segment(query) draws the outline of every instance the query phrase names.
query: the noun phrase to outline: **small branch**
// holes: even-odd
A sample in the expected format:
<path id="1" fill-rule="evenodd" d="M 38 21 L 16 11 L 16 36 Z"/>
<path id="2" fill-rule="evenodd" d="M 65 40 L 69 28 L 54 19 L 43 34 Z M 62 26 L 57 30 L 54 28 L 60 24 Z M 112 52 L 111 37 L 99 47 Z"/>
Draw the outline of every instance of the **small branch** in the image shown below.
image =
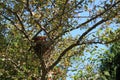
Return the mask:
<path id="1" fill-rule="evenodd" d="M 23 24 L 21 19 L 20 18 L 17 13 L 14 13 L 16 16 L 20 24 L 21 24 L 22 30 L 26 32 L 26 31 Z"/>
<path id="2" fill-rule="evenodd" d="M 15 63 L 12 59 L 8 61 L 11 61 L 12 64 L 15 65 L 16 68 L 20 70 L 18 71 L 22 71 L 23 73 L 24 69 L 20 66 L 19 67 L 17 63 L 16 63 Z"/>
<path id="3" fill-rule="evenodd" d="M 60 15 L 64 15 L 66 7 L 66 5 L 68 2 L 68 0 L 66 0 L 64 4 L 63 11 L 62 9 L 62 14 Z"/>
<path id="4" fill-rule="evenodd" d="M 31 42 L 28 35 L 27 34 L 27 33 L 21 20 L 17 13 L 18 12 L 15 12 L 10 9 L 6 7 L 4 7 L 5 9 L 9 11 L 16 16 L 20 24 L 21 24 L 22 30 L 21 30 L 18 28 L 17 27 L 15 24 L 15 22 L 3 15 L 3 17 L 10 21 L 16 28 L 24 34 L 27 39 Z"/>
<path id="5" fill-rule="evenodd" d="M 119 41 L 120 39 L 120 35 L 119 37 L 110 41 L 104 43 L 107 44 Z"/>
<path id="6" fill-rule="evenodd" d="M 63 9 L 59 9 L 62 10 L 59 22 L 59 26 L 61 26 L 61 24 L 63 17 L 62 16 L 64 15 L 66 8 L 66 6 L 68 2 L 68 0 L 66 0 L 64 4 Z"/>
<path id="7" fill-rule="evenodd" d="M 17 13 L 18 12 L 15 12 L 10 9 L 5 7 L 5 9 L 9 11 L 14 14 L 17 18 L 22 27 L 22 30 L 25 31 L 24 25 L 23 24 L 20 18 Z"/>
<path id="8" fill-rule="evenodd" d="M 29 12 L 32 17 L 33 15 L 29 7 L 29 0 L 26 0 L 26 7 Z"/>
<path id="9" fill-rule="evenodd" d="M 15 25 L 14 21 L 13 21 L 7 17 L 3 15 L 2 16 L 9 21 L 14 25 L 16 29 L 23 33 L 26 38 L 27 38 L 30 43 L 31 41 L 26 33 L 22 30 L 17 27 L 17 25 Z"/>
<path id="10" fill-rule="evenodd" d="M 26 0 L 26 7 L 30 8 L 29 7 L 29 0 Z"/>
<path id="11" fill-rule="evenodd" d="M 79 45 L 86 44 L 108 44 L 113 43 L 119 41 L 120 41 L 120 35 L 119 37 L 109 41 L 103 42 L 105 41 L 96 41 L 90 40 L 86 42 L 83 42 Z"/>
<path id="12" fill-rule="evenodd" d="M 16 62 L 11 59 L 7 57 L 7 59 L 5 59 L 5 62 L 8 62 L 5 64 L 9 64 L 11 61 L 12 65 L 13 67 L 14 65 L 14 69 L 21 72 L 25 72 L 24 71 L 23 67 L 22 67 L 16 63 Z"/>

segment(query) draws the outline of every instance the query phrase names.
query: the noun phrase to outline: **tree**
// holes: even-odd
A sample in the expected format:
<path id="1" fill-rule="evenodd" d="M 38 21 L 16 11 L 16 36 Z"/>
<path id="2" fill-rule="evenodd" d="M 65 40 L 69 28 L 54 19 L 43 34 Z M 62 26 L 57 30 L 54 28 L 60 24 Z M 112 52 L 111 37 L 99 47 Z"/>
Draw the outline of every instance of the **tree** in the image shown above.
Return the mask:
<path id="1" fill-rule="evenodd" d="M 117 34 L 115 37 L 111 38 L 107 38 L 108 33 L 106 32 L 111 32 L 110 28 L 110 24 L 114 24 L 112 23 L 118 24 L 120 15 L 119 17 L 120 5 L 119 7 L 120 2 L 119 0 L 101 1 L 100 0 L 100 4 L 96 4 L 93 0 L 62 0 L 38 0 L 40 1 L 34 0 L 21 0 L 13 1 L 11 0 L 7 1 L 1 0 L 0 3 L 0 8 L 1 20 L 8 28 L 10 32 L 14 34 L 13 37 L 16 37 L 11 39 L 14 41 L 9 43 L 11 43 L 11 44 L 8 51 L 11 53 L 16 53 L 17 58 L 21 61 L 25 62 L 26 66 L 22 64 L 24 71 L 20 69 L 22 76 L 20 77 L 23 77 L 26 72 L 29 73 L 29 66 L 36 66 L 39 68 L 35 68 L 40 72 L 38 72 L 40 80 L 47 80 L 45 79 L 50 78 L 52 77 L 48 75 L 54 75 L 59 73 L 60 75 L 64 73 L 64 74 L 68 71 L 61 71 L 67 68 L 70 66 L 69 62 L 71 57 L 76 55 L 80 55 L 84 51 L 85 47 L 91 44 L 106 44 L 119 40 L 119 36 Z M 31 49 L 36 45 L 33 40 L 40 35 L 41 36 L 46 36 L 48 41 L 49 42 L 50 42 L 49 48 L 45 51 L 43 55 L 39 56 L 36 56 L 39 58 L 34 60 L 39 62 L 41 63 L 34 64 L 34 62 L 31 62 L 24 59 L 34 59 L 29 57 L 33 55 L 39 54 L 39 51 L 34 54 L 34 51 Z M 69 36 L 69 34 L 73 31 L 79 30 L 80 28 L 80 35 L 78 32 L 78 36 L 73 37 L 75 38 Z M 16 63 L 19 64 L 19 62 L 15 62 L 15 66 L 18 68 L 21 66 L 16 66 Z M 81 15 L 87 13 L 89 13 L 88 17 L 87 15 L 83 16 Z M 25 54 L 25 55 L 22 55 L 20 54 L 21 52 Z M 31 72 L 30 74 L 26 74 L 27 76 L 33 73 Z M 34 78 L 33 74 L 30 78 Z M 9 40 L 9 36 L 13 36 L 10 34 L 8 37 Z M 105 32 L 102 35 L 101 32 Z M 61 65 L 64 68 L 60 68 Z M 41 42 L 39 46 L 42 45 Z M 21 57 L 21 58 L 18 56 L 21 55 Z M 25 58 L 25 57 L 26 54 L 27 58 Z M 117 28 L 117 24 L 115 27 Z M 17 60 L 13 60 L 11 61 L 15 61 Z M 92 5 L 92 7 L 89 6 Z M 27 71 L 25 69 L 26 67 Z M 29 49 L 30 51 L 27 50 Z M 31 54 L 28 53 L 33 53 Z"/>
<path id="2" fill-rule="evenodd" d="M 114 80 L 112 79 L 119 80 L 119 73 L 120 69 L 119 68 L 120 64 L 119 59 L 120 54 L 119 53 L 119 45 L 120 47 L 119 41 L 114 43 L 113 43 L 109 50 L 105 52 L 107 53 L 104 54 L 104 58 L 102 59 L 101 60 L 100 73 L 102 73 L 102 77 L 103 76 L 107 79 Z"/>

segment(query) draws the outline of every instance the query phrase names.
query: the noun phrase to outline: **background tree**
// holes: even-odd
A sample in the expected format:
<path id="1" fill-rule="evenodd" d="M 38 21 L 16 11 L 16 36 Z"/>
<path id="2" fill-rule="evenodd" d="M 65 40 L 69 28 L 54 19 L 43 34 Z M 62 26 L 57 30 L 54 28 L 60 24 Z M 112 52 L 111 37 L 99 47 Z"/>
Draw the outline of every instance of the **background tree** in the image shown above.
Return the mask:
<path id="1" fill-rule="evenodd" d="M 119 80 L 119 70 L 120 72 L 119 67 L 120 66 L 119 59 L 119 55 L 120 57 L 119 50 L 119 46 L 120 46 L 119 42 L 117 42 L 113 43 L 113 44 L 110 49 L 111 50 L 106 51 L 106 54 L 104 54 L 104 58 L 101 60 L 102 64 L 101 63 L 100 70 L 101 72 L 104 77 L 102 77 L 108 79 L 112 80 L 114 79 L 115 80 Z"/>
<path id="2" fill-rule="evenodd" d="M 113 31 L 109 28 L 113 27 L 111 24 L 115 23 L 114 28 L 118 29 L 117 28 L 118 25 L 116 25 L 119 21 L 120 2 L 119 0 L 101 1 L 97 5 L 95 1 L 91 0 L 58 0 L 42 0 L 38 1 L 34 0 L 19 0 L 13 1 L 11 0 L 7 1 L 1 0 L 0 2 L 0 6 L 1 22 L 5 24 L 8 29 L 8 35 L 6 36 L 8 40 L 9 46 L 7 46 L 7 50 L 3 53 L 4 57 L 2 57 L 3 63 L 6 67 L 2 66 L 3 70 L 2 72 L 3 74 L 5 69 L 5 74 L 0 75 L 2 76 L 12 78 L 17 78 L 21 79 L 22 78 L 27 79 L 40 78 L 41 80 L 45 80 L 48 78 L 52 78 L 52 77 L 56 79 L 62 78 L 64 80 L 66 77 L 67 70 L 66 70 L 70 65 L 70 58 L 75 55 L 80 56 L 86 48 L 87 49 L 90 44 L 106 44 L 119 40 L 119 36 L 117 35 L 112 38 L 107 38 L 108 32 L 109 32 Z M 43 55 L 39 56 L 35 55 L 40 53 L 39 52 L 35 53 L 32 49 L 28 51 L 31 47 L 33 48 L 35 44 L 33 40 L 39 35 L 42 36 L 46 36 L 48 41 L 50 42 L 49 49 L 46 50 Z M 71 37 L 70 34 L 74 31 L 79 31 L 78 34 L 76 33 L 77 36 Z M 43 45 L 40 40 L 40 45 Z M 15 70 L 13 70 L 13 67 L 15 67 Z M 16 72 L 18 74 L 13 74 Z M 91 7 L 89 6 L 92 5 Z M 61 74 L 66 74 L 64 75 Z"/>

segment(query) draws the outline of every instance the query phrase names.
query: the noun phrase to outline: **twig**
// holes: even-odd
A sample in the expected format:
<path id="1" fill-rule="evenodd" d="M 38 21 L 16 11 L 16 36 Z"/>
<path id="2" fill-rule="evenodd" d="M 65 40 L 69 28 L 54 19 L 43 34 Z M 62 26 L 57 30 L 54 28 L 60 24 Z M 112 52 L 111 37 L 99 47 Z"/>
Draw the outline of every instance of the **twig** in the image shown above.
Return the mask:
<path id="1" fill-rule="evenodd" d="M 23 33 L 30 43 L 31 41 L 26 33 L 22 30 L 17 27 L 17 25 L 13 22 L 15 21 L 13 21 L 7 17 L 3 15 L 2 15 L 4 18 L 8 20 L 14 25 L 16 29 Z"/>

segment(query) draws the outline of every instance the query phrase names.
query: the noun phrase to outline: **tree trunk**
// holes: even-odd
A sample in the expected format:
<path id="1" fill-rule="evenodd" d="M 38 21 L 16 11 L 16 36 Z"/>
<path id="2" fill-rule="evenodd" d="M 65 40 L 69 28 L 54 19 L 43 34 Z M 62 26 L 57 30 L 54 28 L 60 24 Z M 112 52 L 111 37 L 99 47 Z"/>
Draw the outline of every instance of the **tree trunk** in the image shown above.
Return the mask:
<path id="1" fill-rule="evenodd" d="M 120 80 L 120 66 L 118 66 L 116 70 L 116 80 Z"/>
<path id="2" fill-rule="evenodd" d="M 42 70 L 42 75 L 40 80 L 47 80 L 46 77 L 47 74 L 45 70 L 45 72 L 43 71 Z"/>

